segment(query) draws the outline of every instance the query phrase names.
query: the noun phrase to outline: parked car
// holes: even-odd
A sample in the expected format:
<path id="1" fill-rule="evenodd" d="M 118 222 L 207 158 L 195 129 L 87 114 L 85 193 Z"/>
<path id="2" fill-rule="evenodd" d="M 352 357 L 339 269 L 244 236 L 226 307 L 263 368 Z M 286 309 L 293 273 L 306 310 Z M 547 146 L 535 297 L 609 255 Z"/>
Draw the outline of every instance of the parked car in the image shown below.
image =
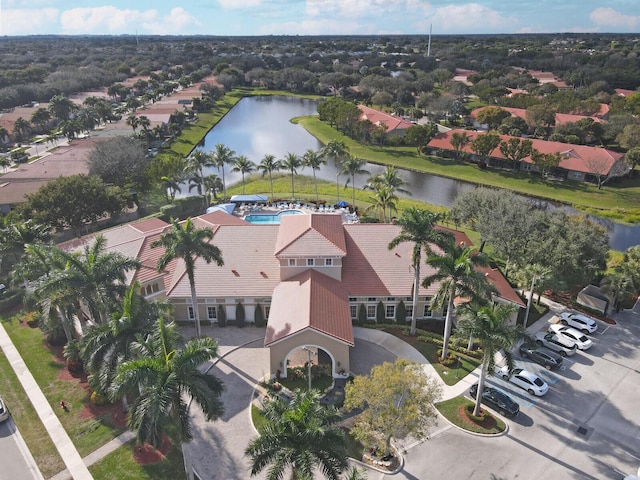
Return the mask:
<path id="1" fill-rule="evenodd" d="M 578 313 L 574 312 L 564 312 L 560 314 L 560 322 L 564 325 L 570 326 L 575 328 L 581 331 L 585 334 L 589 334 L 595 332 L 597 329 L 597 322 L 593 319 L 583 314 Z"/>
<path id="2" fill-rule="evenodd" d="M 575 343 L 567 338 L 559 335 L 553 332 L 545 333 L 547 332 L 538 332 L 535 336 L 536 342 L 539 346 L 543 346 L 558 353 L 563 356 L 570 356 L 575 354 L 577 348 Z"/>
<path id="3" fill-rule="evenodd" d="M 520 348 L 520 355 L 526 359 L 528 358 L 550 370 L 558 369 L 562 366 L 563 362 L 562 356 L 547 348 L 528 345 L 523 344 Z"/>
<path id="4" fill-rule="evenodd" d="M 502 378 L 516 385 L 525 390 L 532 395 L 541 396 L 545 395 L 548 391 L 549 387 L 547 383 L 538 376 L 527 370 L 520 368 L 513 369 L 510 375 L 507 367 L 506 366 L 499 369 L 497 372 Z"/>
<path id="5" fill-rule="evenodd" d="M 486 384 L 483 389 L 482 398 L 481 402 L 496 410 L 501 415 L 511 417 L 515 417 L 519 412 L 519 405 L 506 394 Z M 472 398 L 477 398 L 478 383 L 472 385 L 469 392 Z"/>
<path id="6" fill-rule="evenodd" d="M 6 421 L 9 417 L 9 412 L 2 398 L 0 398 L 0 422 L 2 422 Z"/>
<path id="7" fill-rule="evenodd" d="M 554 332 L 559 335 L 564 337 L 575 343 L 577 348 L 581 350 L 587 350 L 592 347 L 593 343 L 586 335 L 579 331 L 574 328 L 558 324 L 550 325 L 549 330 Z"/>

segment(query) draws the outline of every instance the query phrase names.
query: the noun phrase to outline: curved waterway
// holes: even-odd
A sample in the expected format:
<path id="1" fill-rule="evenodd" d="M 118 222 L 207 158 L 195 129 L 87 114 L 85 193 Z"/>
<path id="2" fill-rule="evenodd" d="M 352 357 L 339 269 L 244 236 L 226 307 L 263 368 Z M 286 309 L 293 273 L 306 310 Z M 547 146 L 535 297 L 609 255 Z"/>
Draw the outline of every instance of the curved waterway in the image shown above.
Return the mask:
<path id="1" fill-rule="evenodd" d="M 301 126 L 290 122 L 291 118 L 316 114 L 316 101 L 286 96 L 244 97 L 205 137 L 202 149 L 209 151 L 214 149 L 216 144 L 222 143 L 239 155 L 244 155 L 257 165 L 266 154 L 271 154 L 280 159 L 290 152 L 302 155 L 307 149 L 318 150 L 324 146 Z M 411 198 L 432 204 L 449 207 L 460 192 L 476 188 L 474 184 L 423 173 L 403 170 L 402 177 L 407 183 L 407 189 L 413 193 Z M 607 228 L 611 249 L 623 251 L 629 247 L 640 244 L 640 225 L 632 226 L 617 223 L 603 218 L 590 216 L 595 221 Z M 355 183 L 356 188 L 362 187 L 371 176 L 384 170 L 383 166 L 368 163 L 365 169 L 370 173 L 356 176 Z M 315 173 L 318 178 L 336 182 L 336 170 L 332 162 L 328 162 L 320 171 Z M 225 181 L 229 184 L 241 181 L 241 174 L 233 172 L 228 165 L 225 169 Z M 346 180 L 344 176 L 340 178 L 341 192 L 348 201 L 351 192 L 342 188 Z M 311 176 L 311 169 L 301 169 L 298 173 Z M 213 168 L 208 173 L 221 174 L 217 169 Z"/>

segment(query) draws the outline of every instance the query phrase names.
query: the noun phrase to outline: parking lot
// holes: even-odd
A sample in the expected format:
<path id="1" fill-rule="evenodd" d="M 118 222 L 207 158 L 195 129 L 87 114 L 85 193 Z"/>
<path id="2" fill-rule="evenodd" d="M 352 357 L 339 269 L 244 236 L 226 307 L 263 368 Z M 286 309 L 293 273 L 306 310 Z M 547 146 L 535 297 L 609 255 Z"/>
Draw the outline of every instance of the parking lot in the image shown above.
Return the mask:
<path id="1" fill-rule="evenodd" d="M 407 469 L 399 474 L 399 478 L 445 478 L 538 479 L 542 478 L 565 479 L 621 479 L 626 474 L 636 472 L 640 463 L 640 354 L 637 344 L 640 333 L 640 316 L 631 312 L 618 314 L 618 325 L 612 326 L 599 321 L 598 331 L 590 335 L 594 344 L 590 349 L 565 358 L 563 367 L 552 372 L 531 361 L 517 358 L 516 365 L 534 372 L 550 384 L 549 392 L 541 397 L 535 397 L 501 378 L 491 377 L 487 383 L 508 393 L 520 406 L 520 413 L 513 419 L 506 420 L 509 426 L 508 433 L 498 438 L 480 438 L 440 424 L 440 430 L 435 429 L 430 440 L 407 451 Z M 466 379 L 471 384 L 475 379 Z"/>

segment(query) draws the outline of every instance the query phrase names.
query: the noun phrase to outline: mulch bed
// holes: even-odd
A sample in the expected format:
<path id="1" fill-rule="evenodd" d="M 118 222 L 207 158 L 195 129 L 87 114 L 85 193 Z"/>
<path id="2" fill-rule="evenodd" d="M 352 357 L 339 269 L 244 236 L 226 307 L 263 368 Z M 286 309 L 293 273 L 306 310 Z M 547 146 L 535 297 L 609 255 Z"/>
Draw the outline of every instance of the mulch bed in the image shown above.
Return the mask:
<path id="1" fill-rule="evenodd" d="M 470 417 L 470 413 L 468 411 L 469 406 L 465 405 L 461 405 L 458 410 L 458 416 L 466 423 L 470 425 L 474 425 L 479 426 L 483 428 L 490 429 L 497 427 L 497 422 L 495 418 L 484 410 L 481 410 L 481 414 L 482 420 L 479 421 Z M 471 414 L 473 411 L 474 406 L 471 406 Z"/>
<path id="2" fill-rule="evenodd" d="M 133 452 L 134 460 L 140 465 L 148 465 L 161 462 L 165 457 L 171 445 L 170 439 L 165 435 L 161 446 L 158 450 L 148 443 L 136 445 Z"/>

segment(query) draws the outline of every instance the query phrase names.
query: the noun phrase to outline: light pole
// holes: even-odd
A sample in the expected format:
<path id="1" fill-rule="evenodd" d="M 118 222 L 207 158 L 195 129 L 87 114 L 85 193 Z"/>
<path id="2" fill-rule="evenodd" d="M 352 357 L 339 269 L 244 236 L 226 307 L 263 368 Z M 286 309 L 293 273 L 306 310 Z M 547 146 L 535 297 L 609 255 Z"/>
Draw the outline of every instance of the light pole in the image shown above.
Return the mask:
<path id="1" fill-rule="evenodd" d="M 312 384 L 311 373 L 311 356 L 314 355 L 318 355 L 315 351 L 310 348 L 305 346 L 306 347 L 302 347 L 302 349 L 308 352 L 308 387 L 309 391 L 310 391 L 312 387 L 311 382 Z"/>
<path id="2" fill-rule="evenodd" d="M 528 318 L 533 298 L 535 283 L 538 278 L 538 276 L 537 275 L 533 275 L 530 292 L 529 299 L 528 299 L 526 311 L 524 321 L 524 328 L 528 327 L 527 326 Z"/>

